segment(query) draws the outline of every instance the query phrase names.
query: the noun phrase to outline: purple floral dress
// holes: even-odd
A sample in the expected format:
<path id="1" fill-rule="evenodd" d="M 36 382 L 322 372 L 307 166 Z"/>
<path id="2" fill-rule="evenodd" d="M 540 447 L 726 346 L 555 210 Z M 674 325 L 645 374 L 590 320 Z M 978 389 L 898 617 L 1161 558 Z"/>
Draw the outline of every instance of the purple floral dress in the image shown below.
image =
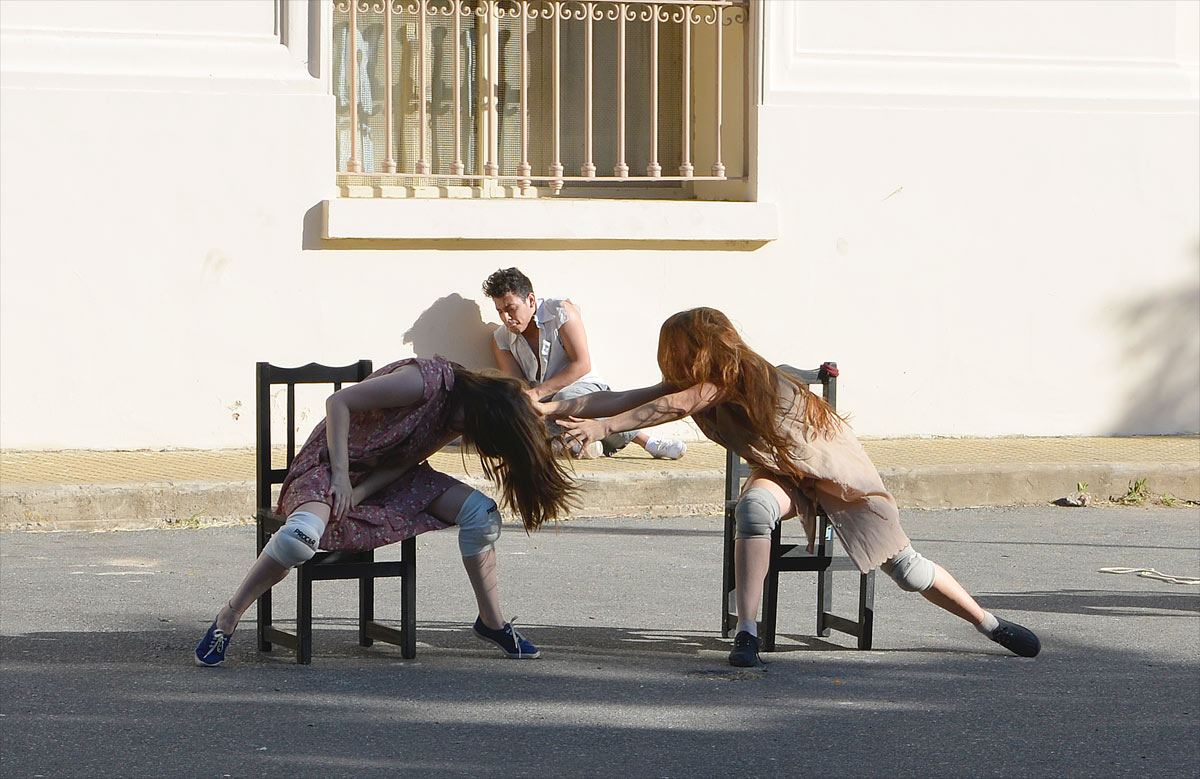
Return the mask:
<path id="1" fill-rule="evenodd" d="M 454 381 L 454 365 L 440 356 L 429 359 L 405 359 L 375 370 L 368 378 L 386 375 L 413 363 L 420 368 L 424 384 L 423 399 L 418 405 L 350 413 L 348 440 L 350 482 L 356 486 L 369 472 L 418 456 L 422 460 L 392 483 L 353 508 L 341 522 L 330 524 L 319 543 L 322 550 L 368 550 L 448 526 L 426 512 L 429 505 L 459 480 L 431 468 L 424 458 L 436 451 L 445 440 L 449 429 L 448 397 Z M 295 458 L 282 485 L 277 510 L 284 517 L 306 502 L 314 501 L 329 504 L 328 491 L 332 480 L 326 437 L 326 423 L 322 419 Z"/>

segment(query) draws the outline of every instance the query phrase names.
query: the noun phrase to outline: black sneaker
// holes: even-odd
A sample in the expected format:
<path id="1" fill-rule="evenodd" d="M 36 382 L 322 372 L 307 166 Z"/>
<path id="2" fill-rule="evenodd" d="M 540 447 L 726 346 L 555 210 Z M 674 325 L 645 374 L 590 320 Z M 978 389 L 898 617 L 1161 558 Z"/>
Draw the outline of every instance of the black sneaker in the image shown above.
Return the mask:
<path id="1" fill-rule="evenodd" d="M 1040 652 L 1040 641 L 1032 631 L 1020 625 L 1008 621 L 998 617 L 999 626 L 990 634 L 989 638 L 1015 654 L 1024 657 L 1034 657 Z"/>
<path id="2" fill-rule="evenodd" d="M 759 657 L 759 638 L 746 631 L 740 631 L 735 635 L 734 648 L 729 655 L 729 664 L 737 667 L 759 667 L 763 665 Z"/>

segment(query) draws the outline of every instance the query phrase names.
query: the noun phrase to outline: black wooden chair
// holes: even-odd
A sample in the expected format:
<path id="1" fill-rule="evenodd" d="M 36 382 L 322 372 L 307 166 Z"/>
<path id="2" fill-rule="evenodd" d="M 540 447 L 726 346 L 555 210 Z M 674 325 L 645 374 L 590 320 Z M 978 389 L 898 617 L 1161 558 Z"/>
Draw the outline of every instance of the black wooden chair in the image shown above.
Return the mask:
<path id="1" fill-rule="evenodd" d="M 770 563 L 765 583 L 760 630 L 761 646 L 764 651 L 774 651 L 776 634 L 779 578 L 781 572 L 815 572 L 817 576 L 817 636 L 827 637 L 833 629 L 856 637 L 858 649 L 870 649 L 872 640 L 874 582 L 875 571 L 862 575 L 846 555 L 834 553 L 835 539 L 829 517 L 818 506 L 816 542 L 813 555 L 807 552 L 805 539 L 799 539 L 799 543 L 782 543 L 782 522 L 778 523 L 772 535 Z M 736 626 L 739 617 L 731 613 L 730 593 L 735 589 L 734 566 L 735 508 L 743 480 L 749 475 L 750 469 L 734 451 L 728 450 L 726 465 L 722 618 L 722 635 L 727 637 Z M 832 614 L 833 571 L 854 571 L 859 577 L 857 618 L 852 619 Z M 825 363 L 817 370 L 801 370 L 788 365 L 779 365 L 780 369 L 800 382 L 810 385 L 821 385 L 823 399 L 836 409 L 837 363 Z"/>
<path id="2" fill-rule="evenodd" d="M 272 594 L 270 589 L 257 601 L 257 634 L 259 651 L 270 651 L 274 642 L 297 651 L 297 663 L 309 664 L 312 656 L 312 585 L 314 581 L 355 579 L 359 580 L 359 644 L 369 646 L 376 640 L 400 646 L 403 658 L 410 659 L 415 656 L 415 612 L 416 550 L 415 539 L 411 538 L 401 542 L 401 561 L 375 561 L 373 552 L 319 552 L 296 570 L 297 600 L 296 633 L 291 633 L 272 625 Z M 340 368 L 311 363 L 298 368 L 281 368 L 265 362 L 257 362 L 256 396 L 257 432 L 256 457 L 256 503 L 257 549 L 260 554 L 269 537 L 287 520 L 275 514 L 272 487 L 283 482 L 297 451 L 295 395 L 296 385 L 330 384 L 335 392 L 345 383 L 359 382 L 372 372 L 372 361 L 362 360 Z M 374 578 L 401 577 L 401 626 L 399 630 L 374 621 Z M 271 387 L 286 384 L 287 468 L 272 468 L 271 413 Z"/>

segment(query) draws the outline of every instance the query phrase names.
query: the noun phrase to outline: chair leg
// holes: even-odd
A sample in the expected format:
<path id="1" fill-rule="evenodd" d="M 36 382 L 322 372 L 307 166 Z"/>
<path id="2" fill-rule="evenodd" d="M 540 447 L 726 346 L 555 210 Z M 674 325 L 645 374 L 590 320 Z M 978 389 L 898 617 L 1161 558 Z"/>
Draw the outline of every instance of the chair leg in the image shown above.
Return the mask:
<path id="1" fill-rule="evenodd" d="M 264 638 L 266 628 L 272 624 L 272 591 L 269 587 L 259 598 L 256 603 L 256 610 L 257 624 L 256 629 L 258 650 L 268 652 L 272 650 L 272 643 Z"/>
<path id="2" fill-rule="evenodd" d="M 762 619 L 760 627 L 760 634 L 763 651 L 774 651 L 775 647 L 779 582 L 779 569 L 777 560 L 780 552 L 781 534 L 781 525 L 777 524 L 771 536 L 771 546 L 769 554 L 769 566 L 765 584 L 762 608 Z"/>
<path id="3" fill-rule="evenodd" d="M 367 625 L 374 620 L 374 578 L 359 578 L 359 645 L 365 647 L 369 647 L 374 643 L 374 639 L 368 635 Z"/>
<path id="4" fill-rule="evenodd" d="M 832 612 L 832 572 L 827 568 L 817 573 L 817 626 L 816 635 L 822 637 L 827 637 L 831 635 L 831 629 L 828 624 L 827 616 Z"/>
<path id="5" fill-rule="evenodd" d="M 872 644 L 873 632 L 873 604 L 875 571 L 873 570 L 866 574 L 860 574 L 859 621 L 858 649 L 863 650 L 869 650 Z"/>
<path id="6" fill-rule="evenodd" d="M 724 521 L 721 616 L 721 635 L 725 638 L 729 637 L 730 632 L 736 624 L 736 616 L 730 613 L 730 593 L 735 589 L 734 558 L 734 539 L 735 519 L 732 511 L 726 508 Z"/>
<path id="7" fill-rule="evenodd" d="M 272 643 L 265 639 L 265 629 L 272 624 L 272 589 L 268 588 L 259 598 L 256 602 L 256 632 L 257 644 L 259 651 L 268 652 L 272 650 Z M 261 518 L 256 521 L 256 538 L 257 554 L 261 554 L 262 550 L 266 543 L 267 537 L 263 528 Z"/>
<path id="8" fill-rule="evenodd" d="M 402 542 L 401 553 L 404 572 L 401 578 L 401 610 L 402 656 L 405 660 L 414 658 L 416 653 L 415 631 L 416 591 L 416 538 L 409 538 Z"/>
<path id="9" fill-rule="evenodd" d="M 310 664 L 312 655 L 312 580 L 307 571 L 306 566 L 302 565 L 297 570 L 297 581 L 298 585 L 297 600 L 297 624 L 296 628 L 298 641 L 297 660 L 298 664 Z"/>

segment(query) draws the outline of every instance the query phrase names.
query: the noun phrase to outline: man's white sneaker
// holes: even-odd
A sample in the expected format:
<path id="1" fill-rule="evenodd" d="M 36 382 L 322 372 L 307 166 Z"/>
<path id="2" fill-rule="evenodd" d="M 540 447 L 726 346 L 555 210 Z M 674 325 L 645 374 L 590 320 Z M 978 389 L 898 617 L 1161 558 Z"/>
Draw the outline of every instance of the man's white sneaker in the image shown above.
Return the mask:
<path id="1" fill-rule="evenodd" d="M 573 459 L 596 459 L 602 456 L 603 452 L 603 444 L 599 441 L 594 441 L 584 448 L 581 455 L 579 445 L 575 443 L 571 444 L 569 450 L 570 454 L 569 457 Z M 567 457 L 567 450 L 558 438 L 553 438 L 551 442 L 552 453 L 556 456 L 563 457 Z"/>
<path id="2" fill-rule="evenodd" d="M 580 459 L 596 459 L 602 456 L 603 448 L 601 441 L 593 441 L 585 447 L 580 455 L 578 445 L 572 446 L 572 451 L 576 453 L 576 457 Z"/>
<path id="3" fill-rule="evenodd" d="M 686 444 L 680 440 L 664 438 L 652 438 L 647 441 L 645 448 L 654 458 L 676 460 L 682 458 L 687 449 Z"/>

